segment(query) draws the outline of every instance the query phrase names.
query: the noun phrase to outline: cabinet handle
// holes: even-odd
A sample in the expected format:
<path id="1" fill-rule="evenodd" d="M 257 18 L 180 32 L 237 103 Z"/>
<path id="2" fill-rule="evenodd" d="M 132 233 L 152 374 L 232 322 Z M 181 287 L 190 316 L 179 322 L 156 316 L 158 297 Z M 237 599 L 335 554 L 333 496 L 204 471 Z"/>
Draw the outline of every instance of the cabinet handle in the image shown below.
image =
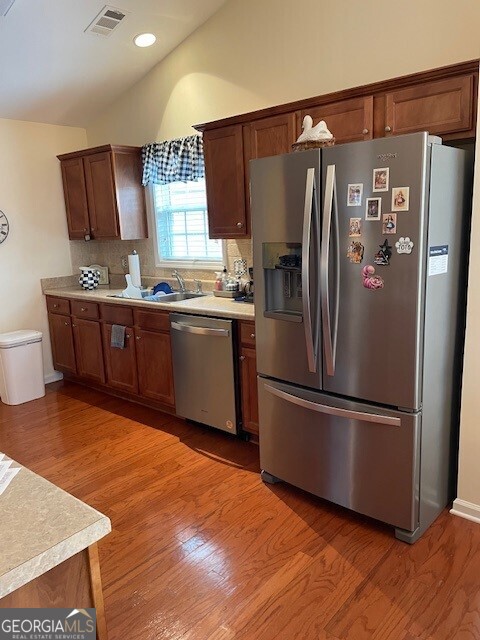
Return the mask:
<path id="1" fill-rule="evenodd" d="M 242 226 L 244 226 L 242 222 L 237 222 L 236 226 L 240 229 L 244 227 Z"/>
<path id="2" fill-rule="evenodd" d="M 369 132 L 368 128 L 364 128 L 362 132 L 364 136 L 365 135 L 369 133 Z"/>
<path id="3" fill-rule="evenodd" d="M 244 361 L 245 360 L 245 356 L 241 355 L 239 359 L 241 360 L 239 361 Z"/>
<path id="4" fill-rule="evenodd" d="M 255 333 L 253 333 L 249 336 L 253 339 L 255 339 Z"/>
<path id="5" fill-rule="evenodd" d="M 385 128 L 385 132 L 391 132 L 392 130 L 390 126 L 386 126 Z"/>

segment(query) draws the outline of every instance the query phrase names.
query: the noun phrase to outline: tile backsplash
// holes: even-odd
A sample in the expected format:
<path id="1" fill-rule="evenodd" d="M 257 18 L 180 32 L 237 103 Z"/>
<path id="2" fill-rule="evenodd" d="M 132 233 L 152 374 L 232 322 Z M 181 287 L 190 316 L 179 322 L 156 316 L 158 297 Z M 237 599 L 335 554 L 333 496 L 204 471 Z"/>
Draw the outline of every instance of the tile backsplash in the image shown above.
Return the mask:
<path id="1" fill-rule="evenodd" d="M 155 267 L 155 257 L 152 239 L 133 241 L 122 241 L 118 240 L 108 241 L 95 240 L 90 242 L 70 241 L 72 264 L 74 274 L 79 273 L 79 266 L 87 266 L 91 264 L 98 264 L 109 267 L 110 274 L 122 275 L 128 271 L 122 267 L 122 257 L 127 255 L 135 249 L 140 256 L 141 270 L 142 276 L 158 277 L 162 279 L 171 279 L 172 269 Z M 227 240 L 227 269 L 234 273 L 234 260 L 245 259 L 248 267 L 252 266 L 252 242 L 249 238 L 245 240 Z M 207 282 L 213 282 L 215 277 L 213 270 L 185 269 L 179 270 L 187 281 L 197 279 Z"/>

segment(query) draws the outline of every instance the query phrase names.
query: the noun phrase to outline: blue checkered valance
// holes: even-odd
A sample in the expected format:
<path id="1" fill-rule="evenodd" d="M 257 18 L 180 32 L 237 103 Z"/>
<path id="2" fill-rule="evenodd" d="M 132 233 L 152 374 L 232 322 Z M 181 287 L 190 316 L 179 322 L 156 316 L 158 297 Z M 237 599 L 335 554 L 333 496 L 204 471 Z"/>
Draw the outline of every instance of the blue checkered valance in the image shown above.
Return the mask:
<path id="1" fill-rule="evenodd" d="M 145 186 L 149 184 L 166 184 L 181 181 L 195 181 L 204 177 L 205 173 L 204 167 L 203 140 L 202 136 L 194 135 L 157 143 L 146 144 L 142 147 L 143 171 L 142 184 Z"/>

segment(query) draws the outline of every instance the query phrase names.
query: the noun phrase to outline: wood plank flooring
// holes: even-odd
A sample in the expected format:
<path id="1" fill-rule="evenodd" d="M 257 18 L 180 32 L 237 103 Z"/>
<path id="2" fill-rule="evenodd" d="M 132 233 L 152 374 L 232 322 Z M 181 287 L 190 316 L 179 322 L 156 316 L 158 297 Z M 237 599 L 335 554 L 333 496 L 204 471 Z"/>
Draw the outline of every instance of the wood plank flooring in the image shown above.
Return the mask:
<path id="1" fill-rule="evenodd" d="M 257 446 L 70 383 L 55 383 L 43 399 L 13 408 L 0 403 L 0 450 L 111 517 L 113 532 L 99 544 L 110 640 L 480 640 L 480 526 L 444 512 L 419 542 L 411 547 L 394 539 L 392 529 L 340 509 L 284 484 L 268 486 L 260 481 Z"/>

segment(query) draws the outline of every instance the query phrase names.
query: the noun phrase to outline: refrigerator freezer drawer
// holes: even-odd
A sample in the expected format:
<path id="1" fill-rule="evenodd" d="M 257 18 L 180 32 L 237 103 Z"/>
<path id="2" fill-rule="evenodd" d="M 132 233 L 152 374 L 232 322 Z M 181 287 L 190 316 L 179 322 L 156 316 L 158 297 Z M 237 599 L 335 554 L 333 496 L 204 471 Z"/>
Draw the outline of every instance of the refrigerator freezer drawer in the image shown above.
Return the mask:
<path id="1" fill-rule="evenodd" d="M 421 415 L 380 410 L 373 406 L 335 398 L 320 393 L 265 379 L 259 378 L 260 444 L 260 456 L 261 468 L 275 476 L 320 497 L 402 529 L 412 531 L 418 526 L 418 447 Z"/>

